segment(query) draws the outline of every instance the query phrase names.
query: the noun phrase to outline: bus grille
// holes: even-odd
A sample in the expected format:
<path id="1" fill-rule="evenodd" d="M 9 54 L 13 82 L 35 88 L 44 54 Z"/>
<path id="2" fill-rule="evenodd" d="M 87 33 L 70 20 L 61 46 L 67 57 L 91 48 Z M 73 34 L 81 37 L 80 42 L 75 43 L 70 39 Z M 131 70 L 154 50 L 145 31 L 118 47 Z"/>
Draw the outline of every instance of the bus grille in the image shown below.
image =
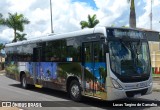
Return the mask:
<path id="1" fill-rule="evenodd" d="M 138 90 L 132 91 L 126 91 L 127 98 L 128 97 L 132 97 L 136 94 L 138 94 L 145 95 L 148 89 L 147 88 L 145 89 Z"/>

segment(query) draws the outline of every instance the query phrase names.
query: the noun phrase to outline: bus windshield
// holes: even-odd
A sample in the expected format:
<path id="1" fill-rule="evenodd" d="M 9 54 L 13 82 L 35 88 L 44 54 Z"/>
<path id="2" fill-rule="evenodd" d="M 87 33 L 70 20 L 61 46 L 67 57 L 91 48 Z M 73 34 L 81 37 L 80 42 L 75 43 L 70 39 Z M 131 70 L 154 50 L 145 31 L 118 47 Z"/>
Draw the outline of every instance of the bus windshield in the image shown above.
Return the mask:
<path id="1" fill-rule="evenodd" d="M 124 41 L 119 40 L 115 41 L 110 41 L 109 44 L 110 60 L 111 68 L 114 74 L 117 74 L 119 76 L 134 76 L 136 77 L 145 75 L 149 75 L 150 73 L 150 62 L 148 46 L 147 42 L 135 41 Z"/>

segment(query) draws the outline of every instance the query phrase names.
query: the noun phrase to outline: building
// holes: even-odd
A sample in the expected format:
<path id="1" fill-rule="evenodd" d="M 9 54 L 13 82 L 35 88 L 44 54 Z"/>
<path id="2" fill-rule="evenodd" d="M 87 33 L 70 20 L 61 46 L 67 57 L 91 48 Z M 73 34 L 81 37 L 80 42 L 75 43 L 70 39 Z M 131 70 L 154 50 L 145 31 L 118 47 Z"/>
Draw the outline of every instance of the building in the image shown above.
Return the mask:
<path id="1" fill-rule="evenodd" d="M 159 73 L 160 75 L 160 37 L 159 32 L 151 30 L 143 29 L 141 29 L 145 31 L 147 40 L 148 40 L 149 44 L 150 52 L 151 60 L 151 64 L 154 71 L 154 73 Z"/>

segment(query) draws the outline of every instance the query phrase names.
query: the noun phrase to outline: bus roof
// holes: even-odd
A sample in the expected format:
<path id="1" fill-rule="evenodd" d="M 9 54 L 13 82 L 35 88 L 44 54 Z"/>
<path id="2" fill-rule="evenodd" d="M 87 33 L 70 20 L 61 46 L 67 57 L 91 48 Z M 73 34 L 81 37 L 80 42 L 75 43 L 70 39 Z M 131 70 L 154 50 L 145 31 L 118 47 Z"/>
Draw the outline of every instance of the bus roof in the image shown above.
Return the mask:
<path id="1" fill-rule="evenodd" d="M 61 39 L 66 38 L 74 37 L 82 35 L 86 35 L 96 33 L 104 33 L 105 35 L 105 27 L 97 27 L 95 28 L 85 29 L 77 31 L 70 32 L 66 33 L 58 34 L 54 34 L 54 33 L 46 35 L 42 37 L 39 37 L 35 38 L 22 41 L 13 43 L 6 44 L 5 47 L 7 47 L 19 45 L 34 43 L 39 42 L 48 41 Z"/>
<path id="2" fill-rule="evenodd" d="M 61 39 L 66 38 L 75 37 L 83 35 L 87 35 L 95 33 L 100 33 L 104 34 L 105 38 L 107 36 L 106 33 L 106 28 L 121 29 L 125 29 L 129 30 L 127 29 L 134 30 L 139 30 L 137 29 L 128 28 L 118 27 L 97 27 L 93 28 L 89 28 L 77 31 L 70 32 L 66 33 L 58 34 L 54 34 L 54 33 L 46 35 L 42 37 L 39 37 L 35 38 L 22 41 L 13 43 L 6 44 L 5 47 L 16 46 L 26 44 L 34 43 L 38 42 L 49 41 Z M 140 29 L 139 31 L 141 31 Z"/>

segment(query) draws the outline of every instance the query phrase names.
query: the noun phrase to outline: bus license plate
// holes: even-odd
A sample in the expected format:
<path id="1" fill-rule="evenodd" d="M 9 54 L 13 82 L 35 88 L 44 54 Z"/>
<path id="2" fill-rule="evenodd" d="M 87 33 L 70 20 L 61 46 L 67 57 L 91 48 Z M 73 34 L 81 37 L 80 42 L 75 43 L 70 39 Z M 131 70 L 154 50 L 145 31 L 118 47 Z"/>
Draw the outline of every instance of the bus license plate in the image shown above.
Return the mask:
<path id="1" fill-rule="evenodd" d="M 134 97 L 137 98 L 141 96 L 141 94 L 135 94 Z"/>

